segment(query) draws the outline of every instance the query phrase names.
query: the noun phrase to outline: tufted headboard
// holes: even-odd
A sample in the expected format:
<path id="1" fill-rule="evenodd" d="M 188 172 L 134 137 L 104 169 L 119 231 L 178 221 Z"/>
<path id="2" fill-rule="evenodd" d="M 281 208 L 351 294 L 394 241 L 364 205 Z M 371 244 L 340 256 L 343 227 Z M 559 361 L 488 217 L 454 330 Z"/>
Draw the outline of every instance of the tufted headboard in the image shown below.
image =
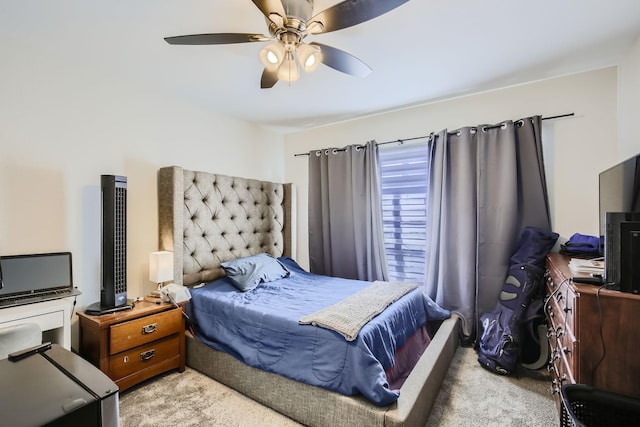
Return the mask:
<path id="1" fill-rule="evenodd" d="M 293 232 L 295 226 L 292 211 L 295 196 L 293 185 L 218 175 L 210 173 L 185 170 L 177 166 L 161 168 L 158 173 L 158 192 L 159 248 L 174 253 L 174 282 L 187 286 L 214 280 L 225 275 L 219 263 L 264 252 L 274 256 L 295 256 Z"/>

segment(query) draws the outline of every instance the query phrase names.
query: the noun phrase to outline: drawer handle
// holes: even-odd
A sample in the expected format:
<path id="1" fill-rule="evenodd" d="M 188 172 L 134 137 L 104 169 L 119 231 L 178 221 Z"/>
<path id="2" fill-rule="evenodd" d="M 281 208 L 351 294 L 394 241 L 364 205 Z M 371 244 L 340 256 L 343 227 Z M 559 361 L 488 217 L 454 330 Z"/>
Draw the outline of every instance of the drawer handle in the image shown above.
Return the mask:
<path id="1" fill-rule="evenodd" d="M 148 334 L 150 334 L 156 331 L 157 329 L 157 323 L 153 323 L 153 324 L 146 325 L 142 327 L 142 333 L 143 335 Z"/>
<path id="2" fill-rule="evenodd" d="M 555 314 L 551 305 L 548 305 L 547 308 L 547 314 L 549 318 L 554 318 Z"/>
<path id="3" fill-rule="evenodd" d="M 141 353 L 140 356 L 141 360 L 143 361 L 147 361 L 153 358 L 155 354 L 155 349 L 152 349 Z"/>
<path id="4" fill-rule="evenodd" d="M 564 335 L 564 331 L 562 327 L 563 326 L 558 326 L 555 333 L 557 337 L 560 337 Z"/>

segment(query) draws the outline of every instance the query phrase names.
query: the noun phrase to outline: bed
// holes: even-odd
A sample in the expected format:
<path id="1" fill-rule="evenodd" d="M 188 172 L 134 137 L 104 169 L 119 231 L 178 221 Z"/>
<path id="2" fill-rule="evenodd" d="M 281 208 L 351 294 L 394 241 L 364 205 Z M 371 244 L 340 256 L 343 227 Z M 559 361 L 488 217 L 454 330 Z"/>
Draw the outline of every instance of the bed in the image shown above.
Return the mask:
<path id="1" fill-rule="evenodd" d="M 200 292 L 200 285 L 223 280 L 225 275 L 221 263 L 264 253 L 284 261 L 295 256 L 295 217 L 291 208 L 295 203 L 295 193 L 292 185 L 232 177 L 205 172 L 191 171 L 174 166 L 159 169 L 158 176 L 159 222 L 159 243 L 161 249 L 173 252 L 175 282 L 194 287 L 193 294 Z M 392 403 L 386 404 L 384 400 L 376 402 L 359 394 L 347 395 L 321 387 L 300 382 L 278 373 L 256 368 L 240 361 L 241 357 L 214 348 L 191 336 L 187 337 L 187 365 L 233 388 L 255 400 L 306 425 L 317 426 L 357 425 L 378 426 L 424 426 L 433 402 L 457 346 L 457 317 L 453 315 L 440 323 L 430 343 L 402 384 L 399 395 Z M 306 273 L 302 269 L 297 275 Z M 307 328 L 323 329 L 313 326 Z"/>

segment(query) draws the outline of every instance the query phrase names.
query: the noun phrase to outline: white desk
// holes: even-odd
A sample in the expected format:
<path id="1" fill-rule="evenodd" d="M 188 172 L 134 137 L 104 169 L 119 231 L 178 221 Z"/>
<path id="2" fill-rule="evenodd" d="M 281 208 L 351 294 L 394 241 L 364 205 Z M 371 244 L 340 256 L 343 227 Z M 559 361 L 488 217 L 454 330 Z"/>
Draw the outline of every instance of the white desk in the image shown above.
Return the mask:
<path id="1" fill-rule="evenodd" d="M 43 332 L 43 342 L 49 341 L 57 344 L 63 347 L 67 350 L 71 350 L 71 326 L 72 302 L 63 298 L 54 300 L 0 309 L 0 327 L 9 326 L 24 323 L 34 323 L 38 324 Z"/>

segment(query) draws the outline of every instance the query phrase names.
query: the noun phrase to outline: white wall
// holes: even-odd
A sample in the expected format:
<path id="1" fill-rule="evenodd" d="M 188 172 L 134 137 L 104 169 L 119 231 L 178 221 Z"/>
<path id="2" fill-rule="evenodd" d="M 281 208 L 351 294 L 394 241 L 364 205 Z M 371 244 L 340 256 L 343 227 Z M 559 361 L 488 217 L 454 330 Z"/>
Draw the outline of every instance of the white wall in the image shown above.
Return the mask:
<path id="1" fill-rule="evenodd" d="M 100 174 L 126 175 L 128 180 L 128 297 L 143 296 L 156 287 L 148 279 L 148 254 L 157 249 L 157 199 L 156 172 L 161 166 L 176 165 L 191 169 L 283 182 L 284 178 L 283 139 L 280 135 L 229 117 L 149 92 L 139 85 L 129 85 L 121 80 L 84 66 L 81 58 L 74 64 L 25 47 L 0 42 L 3 59 L 0 69 L 0 255 L 69 251 L 73 252 L 74 282 L 82 292 L 77 309 L 99 300 L 100 242 Z"/>
<path id="2" fill-rule="evenodd" d="M 554 230 L 566 237 L 576 232 L 598 235 L 598 173 L 617 158 L 617 68 L 608 68 L 439 102 L 291 134 L 285 137 L 285 152 L 286 180 L 295 183 L 298 188 L 298 259 L 302 266 L 308 266 L 307 205 L 308 201 L 307 158 L 293 156 L 312 149 L 330 147 L 341 147 L 373 139 L 380 142 L 425 135 L 445 128 L 454 129 L 468 125 L 491 124 L 507 119 L 516 119 L 538 114 L 545 117 L 574 112 L 574 117 L 543 122 L 544 151 Z"/>
<path id="3" fill-rule="evenodd" d="M 619 76 L 619 102 L 618 106 L 619 114 L 619 139 L 618 162 L 640 153 L 640 40 L 640 35 L 620 67 Z"/>

